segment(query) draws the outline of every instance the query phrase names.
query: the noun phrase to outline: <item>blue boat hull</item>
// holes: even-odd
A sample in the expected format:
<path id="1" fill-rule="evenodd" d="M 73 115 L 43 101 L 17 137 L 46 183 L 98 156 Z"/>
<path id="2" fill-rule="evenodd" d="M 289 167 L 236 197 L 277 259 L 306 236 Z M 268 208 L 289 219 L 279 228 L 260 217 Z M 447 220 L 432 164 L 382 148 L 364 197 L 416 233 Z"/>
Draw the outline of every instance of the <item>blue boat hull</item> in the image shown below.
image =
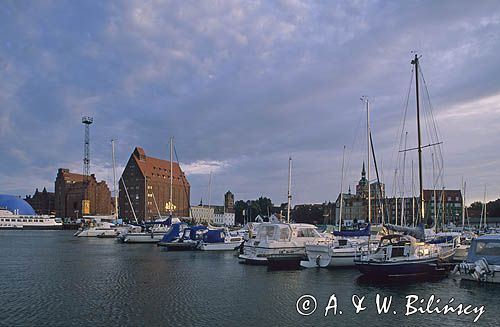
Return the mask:
<path id="1" fill-rule="evenodd" d="M 390 277 L 413 276 L 419 276 L 434 275 L 440 271 L 437 267 L 438 259 L 429 259 L 427 260 L 418 260 L 394 263 L 386 262 L 382 263 L 363 261 L 355 261 L 355 265 L 362 274 L 372 277 Z"/>

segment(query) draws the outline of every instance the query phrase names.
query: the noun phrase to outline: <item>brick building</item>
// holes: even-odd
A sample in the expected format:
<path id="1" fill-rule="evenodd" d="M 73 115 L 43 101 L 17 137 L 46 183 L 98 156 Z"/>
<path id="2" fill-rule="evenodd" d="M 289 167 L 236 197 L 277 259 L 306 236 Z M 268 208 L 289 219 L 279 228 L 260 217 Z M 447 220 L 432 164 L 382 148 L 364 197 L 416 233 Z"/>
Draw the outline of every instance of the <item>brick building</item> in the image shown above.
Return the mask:
<path id="1" fill-rule="evenodd" d="M 33 196 L 28 195 L 25 199 L 33 208 L 38 215 L 56 215 L 55 202 L 55 192 L 48 192 L 45 187 L 41 192 L 37 188 Z"/>
<path id="2" fill-rule="evenodd" d="M 173 163 L 173 182 L 172 203 L 169 203 L 170 195 L 170 161 L 155 158 L 147 156 L 142 148 L 136 147 L 130 157 L 124 170 L 119 183 L 119 208 L 120 216 L 130 220 L 134 219 L 133 210 L 139 221 L 157 218 L 159 210 L 162 217 L 168 216 L 170 207 L 172 207 L 174 217 L 188 217 L 190 204 L 190 186 L 185 175 L 182 171 L 178 163 Z M 127 192 L 133 207 L 130 206 Z M 126 192 L 123 183 L 128 190 Z"/>
<path id="3" fill-rule="evenodd" d="M 232 213 L 236 212 L 234 210 L 234 194 L 230 191 L 229 190 L 225 193 L 224 198 L 224 212 Z"/>
<path id="4" fill-rule="evenodd" d="M 57 217 L 66 218 L 74 218 L 82 216 L 82 202 L 85 197 L 85 192 L 87 192 L 87 197 L 90 202 L 90 215 L 111 215 L 113 210 L 110 190 L 105 181 L 97 182 L 94 174 L 90 175 L 88 179 L 88 185 L 84 181 L 84 175 L 81 174 L 71 173 L 69 169 L 59 168 L 55 183 L 55 209 Z"/>

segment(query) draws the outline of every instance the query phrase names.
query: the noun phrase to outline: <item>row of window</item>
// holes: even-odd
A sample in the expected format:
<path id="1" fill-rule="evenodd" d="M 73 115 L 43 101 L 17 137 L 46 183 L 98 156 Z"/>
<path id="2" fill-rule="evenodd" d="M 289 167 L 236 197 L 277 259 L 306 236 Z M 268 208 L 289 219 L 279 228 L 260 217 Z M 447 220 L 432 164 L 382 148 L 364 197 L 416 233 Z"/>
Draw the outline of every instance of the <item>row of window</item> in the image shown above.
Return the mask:
<path id="1" fill-rule="evenodd" d="M 17 222 L 43 222 L 43 220 L 33 219 L 17 219 Z M 12 218 L 2 218 L 1 217 L 0 222 L 16 222 L 16 219 Z"/>

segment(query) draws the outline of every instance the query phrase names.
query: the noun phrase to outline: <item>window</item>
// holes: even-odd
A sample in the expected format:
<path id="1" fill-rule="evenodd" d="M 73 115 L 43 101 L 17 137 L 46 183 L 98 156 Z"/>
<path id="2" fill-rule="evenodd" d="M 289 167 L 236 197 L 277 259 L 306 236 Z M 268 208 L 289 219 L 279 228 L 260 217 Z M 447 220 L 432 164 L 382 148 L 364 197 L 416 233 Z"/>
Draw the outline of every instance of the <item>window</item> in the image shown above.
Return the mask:
<path id="1" fill-rule="evenodd" d="M 290 237 L 290 232 L 289 228 L 281 228 L 280 231 L 280 237 L 279 239 L 283 241 L 288 241 Z"/>
<path id="2" fill-rule="evenodd" d="M 478 255 L 499 256 L 500 254 L 500 243 L 486 242 L 484 242 L 478 241 L 476 247 L 476 254 Z"/>

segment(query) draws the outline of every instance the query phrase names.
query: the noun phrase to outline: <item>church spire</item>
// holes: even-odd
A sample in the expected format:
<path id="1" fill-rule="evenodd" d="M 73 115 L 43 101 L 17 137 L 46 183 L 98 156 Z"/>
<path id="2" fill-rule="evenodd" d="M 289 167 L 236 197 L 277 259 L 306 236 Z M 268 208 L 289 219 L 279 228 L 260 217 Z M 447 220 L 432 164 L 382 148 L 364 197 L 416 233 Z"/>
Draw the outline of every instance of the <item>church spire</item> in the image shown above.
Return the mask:
<path id="1" fill-rule="evenodd" d="M 361 174 L 363 179 L 364 179 L 366 175 L 365 166 L 365 162 L 363 161 L 362 171 Z"/>

